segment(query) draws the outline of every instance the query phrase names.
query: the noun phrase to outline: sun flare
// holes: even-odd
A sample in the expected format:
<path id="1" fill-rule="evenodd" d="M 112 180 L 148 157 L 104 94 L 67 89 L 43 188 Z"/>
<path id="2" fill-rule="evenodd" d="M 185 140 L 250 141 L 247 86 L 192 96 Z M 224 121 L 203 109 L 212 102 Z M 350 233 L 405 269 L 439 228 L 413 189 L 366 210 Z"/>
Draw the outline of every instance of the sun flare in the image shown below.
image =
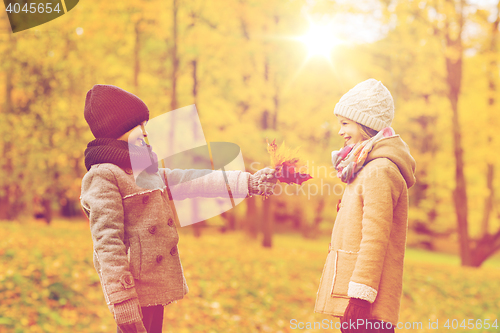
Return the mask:
<path id="1" fill-rule="evenodd" d="M 341 44 L 341 40 L 335 37 L 333 31 L 333 27 L 331 24 L 325 25 L 320 25 L 312 23 L 309 32 L 306 34 L 297 38 L 300 42 L 304 43 L 307 48 L 308 52 L 308 58 L 315 56 L 322 56 L 326 58 L 330 58 L 331 53 L 335 46 Z"/>

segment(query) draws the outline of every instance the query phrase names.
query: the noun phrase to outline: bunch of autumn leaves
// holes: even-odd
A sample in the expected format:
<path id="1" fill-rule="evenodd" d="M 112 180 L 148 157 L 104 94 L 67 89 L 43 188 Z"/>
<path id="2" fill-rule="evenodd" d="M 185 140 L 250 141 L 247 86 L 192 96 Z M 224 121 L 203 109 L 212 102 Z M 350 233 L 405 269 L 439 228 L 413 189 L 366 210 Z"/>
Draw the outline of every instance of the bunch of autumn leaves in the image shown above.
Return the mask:
<path id="1" fill-rule="evenodd" d="M 300 185 L 304 182 L 313 178 L 307 173 L 303 173 L 299 171 L 308 171 L 306 166 L 297 155 L 299 148 L 293 149 L 286 147 L 284 141 L 279 148 L 274 140 L 270 143 L 266 138 L 267 148 L 271 158 L 271 167 L 275 169 L 275 176 L 279 182 L 290 184 L 294 183 Z"/>

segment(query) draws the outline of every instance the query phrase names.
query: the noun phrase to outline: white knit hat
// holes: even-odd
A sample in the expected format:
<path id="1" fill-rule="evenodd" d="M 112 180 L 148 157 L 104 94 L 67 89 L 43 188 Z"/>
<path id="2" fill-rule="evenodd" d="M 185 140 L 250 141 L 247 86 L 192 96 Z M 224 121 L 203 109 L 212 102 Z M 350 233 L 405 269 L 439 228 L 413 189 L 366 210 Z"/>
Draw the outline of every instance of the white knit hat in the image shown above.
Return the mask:
<path id="1" fill-rule="evenodd" d="M 358 123 L 364 125 L 377 131 L 390 126 L 394 116 L 394 104 L 393 99 L 389 91 L 381 82 L 374 79 L 369 79 L 358 84 L 341 97 L 340 101 L 336 105 L 333 113 L 337 116 L 342 116 Z"/>

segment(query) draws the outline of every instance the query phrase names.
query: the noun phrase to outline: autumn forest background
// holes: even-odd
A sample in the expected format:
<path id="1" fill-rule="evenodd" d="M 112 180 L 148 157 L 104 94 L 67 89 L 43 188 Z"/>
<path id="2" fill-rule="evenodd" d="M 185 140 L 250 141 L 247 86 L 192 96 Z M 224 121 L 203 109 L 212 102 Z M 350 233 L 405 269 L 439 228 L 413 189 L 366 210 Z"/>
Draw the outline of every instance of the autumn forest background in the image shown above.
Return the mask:
<path id="1" fill-rule="evenodd" d="M 410 189 L 409 231 L 401 321 L 423 321 L 424 328 L 409 330 L 426 332 L 427 320 L 468 319 L 500 318 L 500 174 L 500 137 L 497 132 L 500 127 L 500 1 L 496 0 L 331 0 L 184 0 L 124 2 L 82 1 L 62 18 L 12 35 L 7 16 L 0 14 L 0 230 L 0 332 L 75 332 L 113 332 L 113 319 L 106 307 L 92 260 L 92 246 L 87 222 L 79 206 L 80 184 L 85 171 L 84 148 L 93 137 L 83 117 L 85 94 L 95 84 L 112 84 L 138 95 L 148 106 L 153 117 L 187 105 L 196 104 L 207 142 L 230 141 L 240 146 L 247 170 L 253 172 L 269 164 L 266 137 L 300 149 L 301 157 L 307 162 L 312 179 L 299 188 L 296 184 L 265 201 L 253 196 L 223 215 L 181 229 L 180 251 L 190 290 L 187 298 L 166 309 L 165 328 L 177 332 L 291 332 L 289 320 L 318 321 L 324 318 L 312 311 L 341 192 L 331 191 L 341 184 L 332 171 L 329 153 L 343 146 L 333 108 L 340 97 L 357 83 L 372 77 L 382 81 L 394 96 L 396 111 L 392 126 L 408 145 L 417 164 L 416 185 Z M 456 331 L 491 331 L 477 326 Z"/>

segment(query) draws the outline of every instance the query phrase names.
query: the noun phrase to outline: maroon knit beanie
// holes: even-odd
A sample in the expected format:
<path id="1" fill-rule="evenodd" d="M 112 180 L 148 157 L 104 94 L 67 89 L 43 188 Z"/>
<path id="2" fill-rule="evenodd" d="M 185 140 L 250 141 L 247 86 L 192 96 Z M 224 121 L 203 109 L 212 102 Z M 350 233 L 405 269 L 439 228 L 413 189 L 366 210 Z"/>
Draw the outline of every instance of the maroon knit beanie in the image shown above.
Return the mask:
<path id="1" fill-rule="evenodd" d="M 110 85 L 95 85 L 87 92 L 85 103 L 84 116 L 95 138 L 112 138 L 116 139 L 135 127 L 139 125 L 144 121 L 149 120 L 149 110 L 143 101 L 136 96 L 120 88 Z"/>

